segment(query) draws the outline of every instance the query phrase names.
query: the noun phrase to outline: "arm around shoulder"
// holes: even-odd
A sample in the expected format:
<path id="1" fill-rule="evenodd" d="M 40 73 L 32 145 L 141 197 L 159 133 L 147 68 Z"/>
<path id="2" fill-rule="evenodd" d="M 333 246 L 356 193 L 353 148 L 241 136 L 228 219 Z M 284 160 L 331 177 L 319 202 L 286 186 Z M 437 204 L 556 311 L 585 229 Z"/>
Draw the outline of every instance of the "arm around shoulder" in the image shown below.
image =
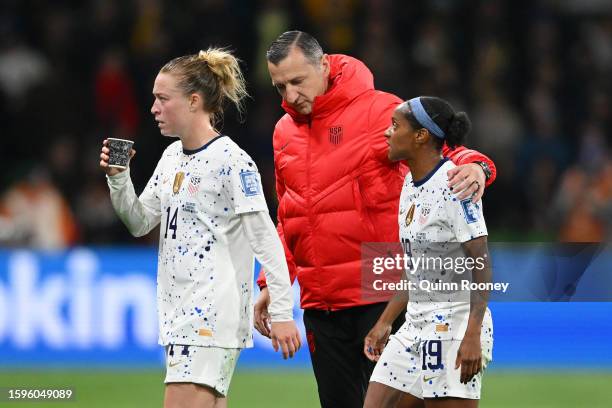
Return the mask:
<path id="1" fill-rule="evenodd" d="M 486 155 L 476 150 L 469 149 L 463 146 L 458 146 L 453 149 L 448 148 L 448 146 L 444 145 L 443 150 L 443 156 L 448 158 L 458 166 L 473 163 L 478 164 L 485 175 L 485 182 L 487 187 L 491 185 L 495 181 L 497 173 L 495 163 Z"/>

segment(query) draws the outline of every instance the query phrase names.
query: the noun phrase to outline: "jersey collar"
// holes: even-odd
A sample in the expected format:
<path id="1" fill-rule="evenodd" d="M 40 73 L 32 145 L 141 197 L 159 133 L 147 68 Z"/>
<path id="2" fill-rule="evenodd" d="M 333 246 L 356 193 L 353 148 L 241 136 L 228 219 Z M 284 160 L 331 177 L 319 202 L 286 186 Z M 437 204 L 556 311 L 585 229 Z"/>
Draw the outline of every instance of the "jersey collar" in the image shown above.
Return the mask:
<path id="1" fill-rule="evenodd" d="M 437 171 L 445 162 L 449 160 L 448 158 L 444 158 L 439 161 L 439 162 L 425 177 L 417 181 L 418 180 L 413 180 L 413 183 L 415 187 L 419 187 L 426 183 Z"/>
<path id="2" fill-rule="evenodd" d="M 222 137 L 226 136 L 224 135 L 218 135 L 199 148 L 191 150 L 183 148 L 183 153 L 186 155 L 191 155 L 199 152 L 203 150 L 204 150 L 215 141 Z"/>

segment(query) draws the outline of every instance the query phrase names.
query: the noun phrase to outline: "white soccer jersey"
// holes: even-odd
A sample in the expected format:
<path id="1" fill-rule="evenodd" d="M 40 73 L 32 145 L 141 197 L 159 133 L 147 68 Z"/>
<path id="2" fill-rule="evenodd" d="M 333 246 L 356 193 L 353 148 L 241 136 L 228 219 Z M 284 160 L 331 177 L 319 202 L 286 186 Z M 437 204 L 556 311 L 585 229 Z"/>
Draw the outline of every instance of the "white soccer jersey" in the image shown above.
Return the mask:
<path id="1" fill-rule="evenodd" d="M 465 258 L 461 243 L 478 237 L 488 235 L 482 212 L 482 203 L 473 204 L 470 199 L 460 200 L 449 190 L 447 172 L 456 166 L 447 159 L 443 159 L 429 175 L 415 183 L 410 173 L 406 176 L 400 197 L 399 214 L 398 218 L 400 238 L 409 256 L 429 261 L 439 258 L 443 260 Z M 439 268 L 433 261 L 428 268 L 416 267 L 412 274 L 408 271 L 408 278 L 417 290 L 410 290 L 406 319 L 418 330 L 425 330 L 422 335 L 426 337 L 433 335 L 446 338 L 462 339 L 466 329 L 470 307 L 469 302 L 469 291 L 436 291 L 428 292 L 423 285 L 423 281 L 436 282 L 457 282 L 468 277 L 457 274 L 455 270 Z"/>
<path id="2" fill-rule="evenodd" d="M 128 170 L 108 179 L 112 198 L 118 214 L 135 236 L 143 235 L 161 222 L 158 267 L 158 309 L 160 330 L 159 341 L 162 345 L 175 344 L 239 348 L 252 347 L 252 318 L 253 253 L 242 227 L 240 214 L 268 210 L 262 190 L 260 176 L 254 161 L 227 136 L 219 136 L 200 149 L 192 151 L 183 150 L 180 140 L 172 144 L 164 152 L 150 180 L 138 200 L 143 206 L 136 205 Z M 293 301 L 286 305 L 290 317 Z"/>

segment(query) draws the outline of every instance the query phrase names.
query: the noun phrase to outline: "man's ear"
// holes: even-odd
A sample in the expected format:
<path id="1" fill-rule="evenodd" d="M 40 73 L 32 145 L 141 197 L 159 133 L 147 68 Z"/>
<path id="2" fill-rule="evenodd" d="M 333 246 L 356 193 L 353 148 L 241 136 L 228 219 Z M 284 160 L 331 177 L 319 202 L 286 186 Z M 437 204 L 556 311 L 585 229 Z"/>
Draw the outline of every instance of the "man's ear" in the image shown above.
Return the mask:
<path id="1" fill-rule="evenodd" d="M 323 54 L 321 58 L 321 68 L 325 76 L 328 77 L 330 72 L 330 65 L 329 58 L 328 54 Z"/>

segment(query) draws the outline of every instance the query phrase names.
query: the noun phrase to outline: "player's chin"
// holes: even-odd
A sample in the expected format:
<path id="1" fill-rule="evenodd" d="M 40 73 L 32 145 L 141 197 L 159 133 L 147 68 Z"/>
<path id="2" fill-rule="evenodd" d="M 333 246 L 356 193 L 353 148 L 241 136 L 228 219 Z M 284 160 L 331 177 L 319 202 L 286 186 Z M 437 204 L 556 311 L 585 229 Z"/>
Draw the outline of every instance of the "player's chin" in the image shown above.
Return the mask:
<path id="1" fill-rule="evenodd" d="M 404 158 L 397 152 L 393 150 L 395 149 L 391 148 L 390 148 L 388 152 L 388 158 L 389 160 L 394 162 L 395 161 L 401 160 Z"/>
<path id="2" fill-rule="evenodd" d="M 170 129 L 164 128 L 160 128 L 160 132 L 162 136 L 169 137 L 175 137 L 174 133 L 169 130 Z"/>

